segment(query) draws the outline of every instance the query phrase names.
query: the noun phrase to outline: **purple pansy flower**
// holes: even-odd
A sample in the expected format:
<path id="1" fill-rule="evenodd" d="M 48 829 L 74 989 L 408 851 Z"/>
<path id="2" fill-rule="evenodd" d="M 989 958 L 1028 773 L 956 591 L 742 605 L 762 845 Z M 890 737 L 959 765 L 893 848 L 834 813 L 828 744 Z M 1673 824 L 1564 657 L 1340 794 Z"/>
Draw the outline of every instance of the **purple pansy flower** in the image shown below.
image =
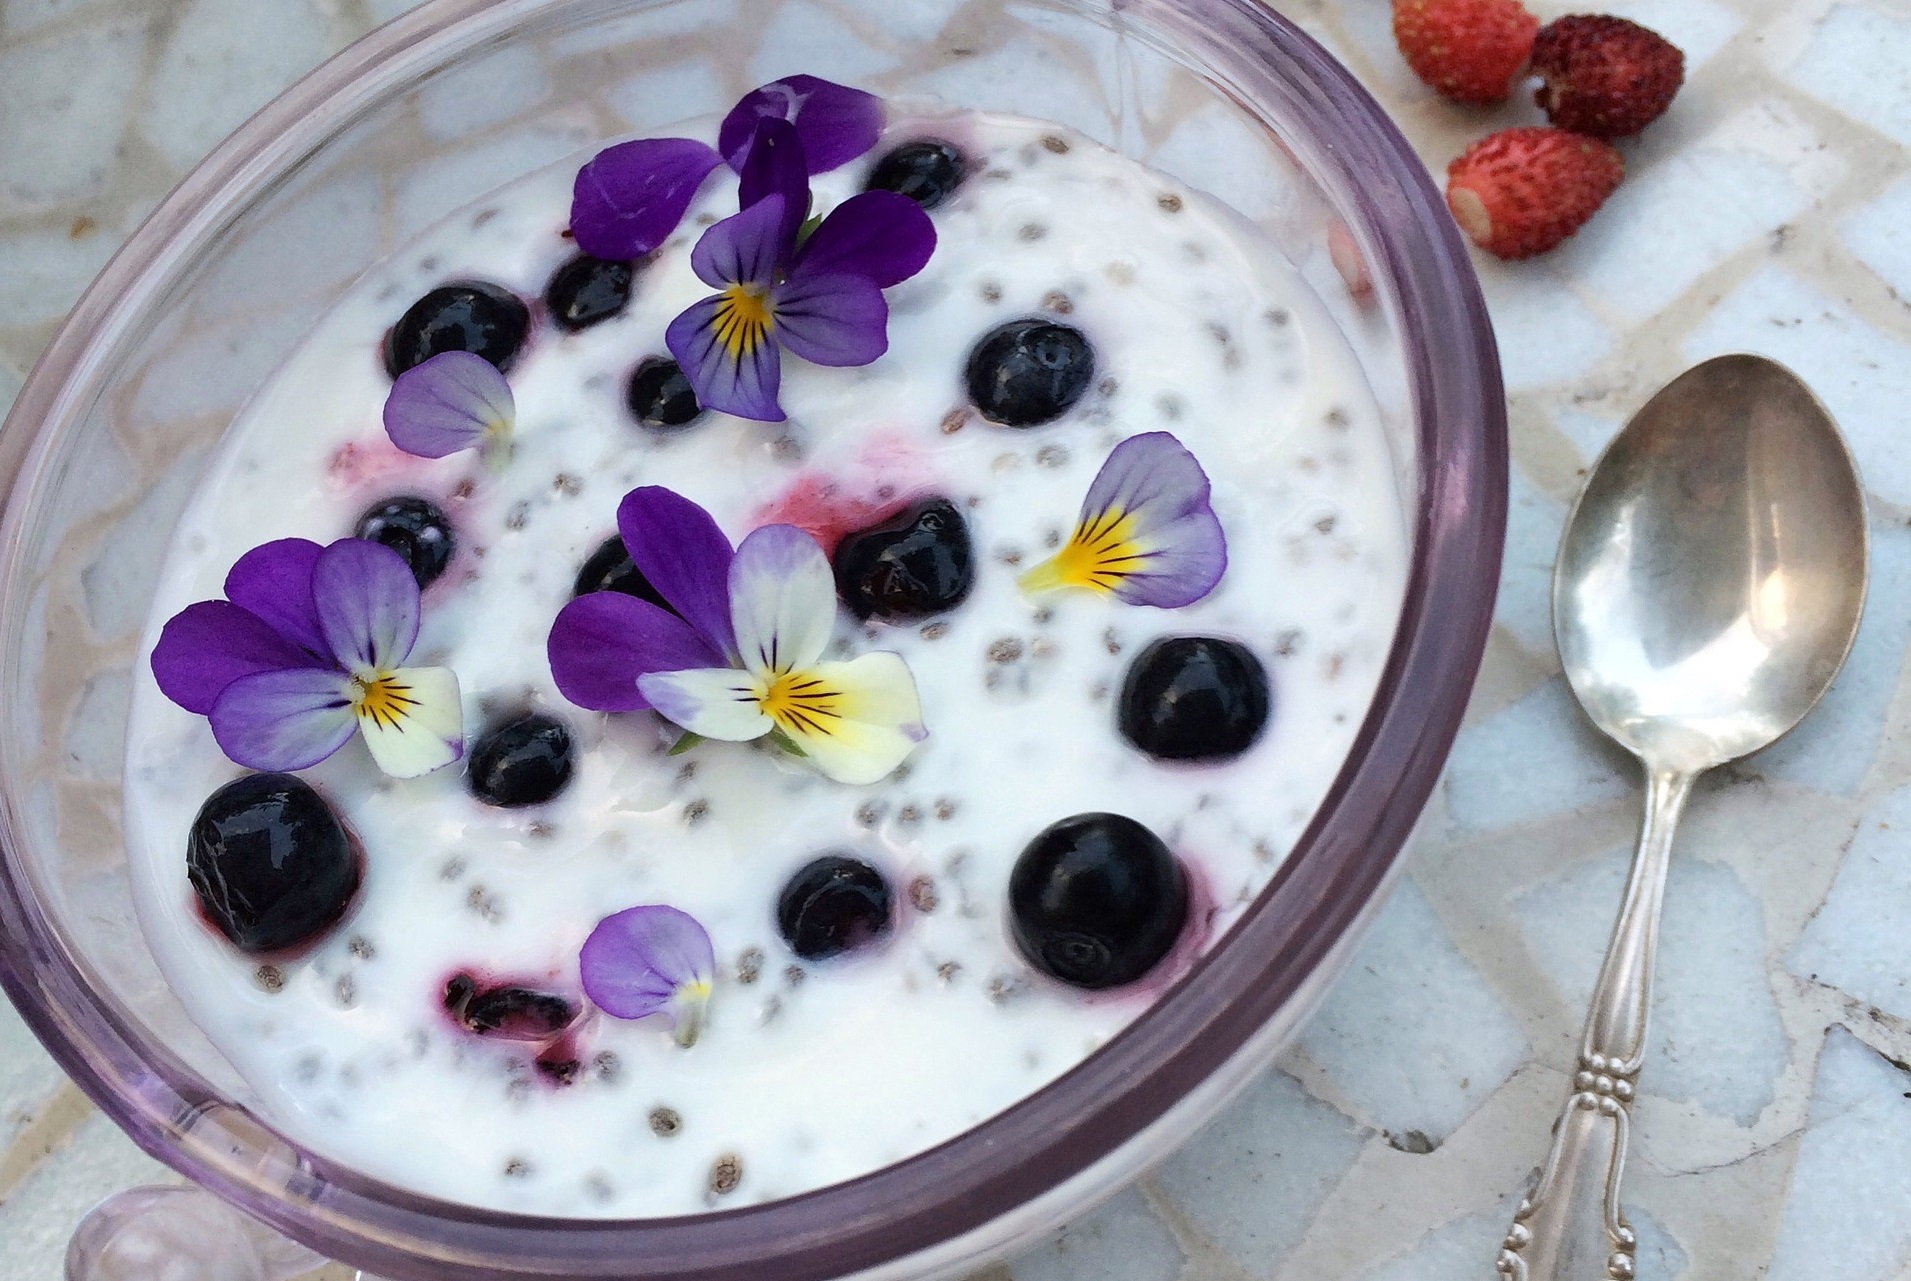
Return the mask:
<path id="1" fill-rule="evenodd" d="M 515 417 L 515 401 L 504 375 L 485 358 L 462 350 L 441 353 L 398 375 L 382 410 L 386 432 L 396 447 L 419 457 L 437 458 L 475 447 L 487 465 L 499 469 L 509 460 Z"/>
<path id="2" fill-rule="evenodd" d="M 554 680 L 565 698 L 593 710 L 622 711 L 649 708 L 700 737 L 739 742 L 774 734 L 830 779 L 856 785 L 885 777 L 926 737 L 913 678 L 899 655 L 876 651 L 845 662 L 821 662 L 837 617 L 834 581 L 827 558 L 812 536 L 790 525 L 770 525 L 752 532 L 735 552 L 705 511 L 672 491 L 649 486 L 631 492 L 619 507 L 619 530 L 635 564 L 676 613 L 620 593 L 596 592 L 572 600 L 557 616 L 547 644 Z"/>
<path id="3" fill-rule="evenodd" d="M 1219 581 L 1227 564 L 1225 537 L 1209 502 L 1210 482 L 1194 456 L 1170 433 L 1152 432 L 1128 438 L 1115 447 L 1091 485 L 1070 539 L 1054 556 L 1024 573 L 1018 581 L 1027 592 L 1076 587 L 1111 593 L 1132 604 L 1171 608 L 1188 605 L 1207 595 Z"/>
<path id="4" fill-rule="evenodd" d="M 778 402 L 782 349 L 818 365 L 841 367 L 867 365 L 886 351 L 888 308 L 881 291 L 919 272 L 933 253 L 937 237 L 932 222 L 915 202 L 891 192 L 872 191 L 848 198 L 824 219 L 798 249 L 798 230 L 808 203 L 807 184 L 791 181 L 806 170 L 790 160 L 765 161 L 759 178 L 757 157 L 801 154 L 793 125 L 767 119 L 758 125 L 758 143 L 745 170 L 746 195 L 756 196 L 740 213 L 706 230 L 693 251 L 690 264 L 700 280 L 721 291 L 693 305 L 673 321 L 666 331 L 666 344 L 692 384 L 703 407 L 771 423 L 786 418 Z"/>
<path id="5" fill-rule="evenodd" d="M 399 779 L 419 776 L 460 759 L 463 751 L 461 704 L 456 674 L 444 667 L 405 668 L 419 629 L 420 593 L 412 571 L 395 551 L 367 540 L 345 539 L 324 547 L 303 539 L 284 539 L 250 550 L 234 564 L 225 582 L 226 599 L 193 603 L 166 623 L 150 660 L 160 691 L 189 711 L 208 716 L 215 739 L 233 762 L 262 771 L 290 771 L 315 766 L 360 732 L 380 769 Z"/>
<path id="6" fill-rule="evenodd" d="M 580 971 L 585 994 L 598 1007 L 614 1017 L 634 1020 L 661 1013 L 669 1019 L 678 1044 L 687 1047 L 695 1043 L 701 1031 L 715 973 L 714 951 L 707 931 L 690 915 L 666 904 L 633 907 L 601 920 L 583 944 L 580 954 Z"/>
<path id="7" fill-rule="evenodd" d="M 796 75 L 765 85 L 746 95 L 723 121 L 719 130 L 718 149 L 731 168 L 743 171 L 760 121 L 767 119 L 790 122 L 796 129 L 812 175 L 828 172 L 868 152 L 876 143 L 882 131 L 881 101 L 874 95 L 807 75 Z"/>

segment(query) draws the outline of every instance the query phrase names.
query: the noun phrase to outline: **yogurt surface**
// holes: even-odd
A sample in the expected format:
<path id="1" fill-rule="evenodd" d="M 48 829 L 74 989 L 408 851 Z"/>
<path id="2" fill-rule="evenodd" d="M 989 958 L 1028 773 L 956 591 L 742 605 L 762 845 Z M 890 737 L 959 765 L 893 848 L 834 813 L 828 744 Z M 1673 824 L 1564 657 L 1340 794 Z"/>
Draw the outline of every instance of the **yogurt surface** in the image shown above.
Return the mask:
<path id="1" fill-rule="evenodd" d="M 219 752 L 205 721 L 165 700 L 142 662 L 125 780 L 129 850 L 142 926 L 174 990 L 288 1136 L 332 1158 L 415 1191 L 497 1209 L 586 1217 L 664 1217 L 783 1197 L 866 1173 L 952 1137 L 1045 1085 L 1107 1041 L 1236 920 L 1293 845 L 1336 774 L 1369 703 L 1398 616 L 1408 543 L 1378 412 L 1342 339 L 1292 266 L 1232 211 L 1056 125 L 967 114 L 899 122 L 865 159 L 814 180 L 817 213 L 852 194 L 888 147 L 924 135 L 949 139 L 972 161 L 965 185 L 933 214 L 939 246 L 924 272 L 890 291 L 889 353 L 862 369 L 784 363 L 782 425 L 709 414 L 673 432 L 645 431 L 625 407 L 625 384 L 679 312 L 709 292 L 688 266 L 697 234 L 736 208 L 736 180 L 720 168 L 672 239 L 640 270 L 627 311 L 574 335 L 540 317 L 509 375 L 517 405 L 516 454 L 499 474 L 468 453 L 431 461 L 399 453 L 383 435 L 382 335 L 416 298 L 448 280 L 488 280 L 533 301 L 575 250 L 563 236 L 578 157 L 505 188 L 423 235 L 355 285 L 237 419 L 175 536 L 145 640 L 187 603 L 214 598 L 237 556 L 270 539 L 347 537 L 363 511 L 395 495 L 425 496 L 449 513 L 460 545 L 447 574 L 427 589 L 415 663 L 453 667 L 463 690 L 466 739 L 525 709 L 563 716 L 578 748 L 572 783 L 551 802 L 517 811 L 478 804 L 456 766 L 410 781 L 385 779 L 357 740 L 305 775 L 363 841 L 364 887 L 342 924 L 299 958 L 267 967 L 233 949 L 201 920 L 184 876 L 186 834 L 205 796 L 242 772 Z M 635 485 L 666 485 L 709 509 L 732 540 L 777 519 L 865 526 L 923 496 L 944 495 L 966 516 L 978 559 L 974 590 L 953 612 L 906 626 L 837 620 L 836 655 L 894 650 L 913 671 L 930 737 L 893 776 L 870 787 L 836 785 L 765 745 L 710 743 L 671 757 L 676 729 L 649 712 L 606 715 L 571 707 L 552 685 L 545 640 L 583 562 L 613 531 L 618 500 Z M 1190 874 L 1192 915 L 1181 945 L 1143 982 L 1104 994 L 1079 993 L 1030 970 L 1006 930 L 1005 885 L 1017 854 L 1051 822 L 1098 809 L 1129 815 L 1162 836 Z M 683 1050 L 662 1026 L 586 1013 L 577 1081 L 560 1087 L 533 1070 L 532 1049 L 459 1032 L 441 1008 L 446 979 L 461 970 L 578 997 L 577 949 L 604 915 L 661 902 L 695 915 L 715 941 L 719 973 L 702 1039 Z M 1117 442 L 1149 430 L 1172 432 L 1208 471 L 1231 562 L 1217 590 L 1191 607 L 1158 611 L 1083 592 L 1024 597 L 1015 576 L 1060 546 L 1097 471 Z M 1175 766 L 1147 759 L 1115 732 L 1115 702 L 1130 660 L 1154 638 L 1193 633 L 1239 640 L 1269 669 L 1275 710 L 1255 746 L 1224 765 Z M 961 371 L 971 345 L 999 323 L 1025 316 L 1064 318 L 1094 344 L 1098 385 L 1058 422 L 1024 430 L 989 424 L 966 403 Z M 831 961 L 800 964 L 777 933 L 773 904 L 791 872 L 829 851 L 865 858 L 895 887 L 900 915 L 883 944 Z"/>

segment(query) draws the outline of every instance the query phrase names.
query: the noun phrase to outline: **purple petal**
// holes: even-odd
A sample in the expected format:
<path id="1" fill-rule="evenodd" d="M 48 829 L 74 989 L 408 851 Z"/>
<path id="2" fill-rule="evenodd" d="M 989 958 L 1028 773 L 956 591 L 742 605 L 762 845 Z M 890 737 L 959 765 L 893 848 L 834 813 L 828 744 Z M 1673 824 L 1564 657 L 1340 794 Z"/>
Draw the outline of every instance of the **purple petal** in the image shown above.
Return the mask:
<path id="1" fill-rule="evenodd" d="M 717 153 L 703 143 L 687 139 L 639 139 L 604 149 L 580 169 L 575 181 L 570 226 L 577 246 L 591 256 L 616 260 L 632 259 L 648 253 L 664 242 L 679 223 L 704 180 L 721 161 Z"/>
<path id="2" fill-rule="evenodd" d="M 802 272 L 780 287 L 775 296 L 774 311 L 777 338 L 792 354 L 816 364 L 835 367 L 861 366 L 871 363 L 887 350 L 886 326 L 888 310 L 880 288 L 869 277 L 858 275 L 813 275 Z"/>
<path id="3" fill-rule="evenodd" d="M 682 368 L 703 407 L 758 421 L 781 422 L 787 418 L 777 401 L 780 385 L 780 355 L 776 339 L 764 328 L 737 325 L 728 310 L 735 304 L 723 294 L 702 300 L 678 316 L 666 330 L 666 346 Z M 754 208 L 763 209 L 780 201 L 772 196 Z"/>
<path id="4" fill-rule="evenodd" d="M 869 191 L 848 198 L 826 216 L 801 251 L 796 271 L 820 274 L 861 274 L 886 289 L 920 272 L 935 251 L 937 236 L 933 222 L 915 201 L 890 191 Z"/>
<path id="5" fill-rule="evenodd" d="M 408 565 L 398 553 L 378 543 L 355 538 L 339 540 L 324 549 L 313 572 L 313 593 L 328 647 L 339 663 L 351 671 L 388 671 L 403 664 L 416 640 L 419 626 L 420 599 L 418 585 Z"/>
<path id="6" fill-rule="evenodd" d="M 585 994 L 594 1004 L 616 1018 L 635 1019 L 665 1010 L 684 987 L 711 984 L 715 970 L 714 950 L 707 932 L 693 917 L 671 906 L 654 905 L 631 908 L 601 920 L 584 943 L 580 953 L 580 973 Z"/>
<path id="7" fill-rule="evenodd" d="M 835 584 L 828 558 L 812 534 L 789 524 L 772 524 L 753 530 L 741 543 L 729 570 L 729 593 L 741 662 L 757 675 L 779 674 L 814 664 L 826 649 L 836 620 L 837 604 Z"/>
<path id="8" fill-rule="evenodd" d="M 1121 578 L 1111 590 L 1126 603 L 1163 608 L 1179 608 L 1204 598 L 1219 582 L 1227 566 L 1226 546 L 1218 520 L 1209 511 L 1204 518 L 1192 516 L 1167 532 L 1165 546 L 1147 556 L 1144 567 Z"/>
<path id="9" fill-rule="evenodd" d="M 1133 518 L 1132 542 L 1144 555 L 1139 568 L 1128 570 L 1112 590 L 1129 602 L 1173 609 L 1202 598 L 1217 584 L 1227 564 L 1224 532 L 1210 507 L 1210 482 L 1196 459 L 1168 432 L 1151 432 L 1131 437 L 1117 445 L 1092 483 L 1082 508 L 1081 523 L 1088 526 L 1104 515 L 1115 514 Z"/>
<path id="10" fill-rule="evenodd" d="M 774 194 L 784 199 L 783 215 L 778 234 L 778 260 L 787 260 L 794 251 L 798 231 L 807 216 L 810 203 L 809 175 L 801 143 L 793 126 L 777 117 L 758 120 L 754 138 L 740 173 L 739 208 L 747 208 Z"/>
<path id="11" fill-rule="evenodd" d="M 757 119 L 769 117 L 792 121 L 801 139 L 812 175 L 828 172 L 867 152 L 876 144 L 882 129 L 882 102 L 874 95 L 807 75 L 795 75 L 763 86 L 745 96 L 724 120 L 719 131 L 719 149 L 733 169 L 742 169 Z"/>
<path id="12" fill-rule="evenodd" d="M 697 634 L 703 637 L 716 662 L 682 663 L 681 667 L 724 665 L 736 651 L 729 591 L 729 572 L 734 553 L 730 543 L 707 511 L 674 491 L 655 486 L 634 488 L 621 502 L 617 514 L 618 531 L 636 567 Z"/>
<path id="13" fill-rule="evenodd" d="M 247 610 L 226 601 L 207 601 L 190 605 L 167 622 L 152 653 L 151 666 L 160 691 L 189 712 L 207 715 L 221 692 L 234 681 L 255 672 L 322 666 L 322 662 Z"/>
<path id="14" fill-rule="evenodd" d="M 778 267 L 783 263 L 785 246 L 780 238 L 786 204 L 782 194 L 772 193 L 706 230 L 691 253 L 692 270 L 706 284 L 719 289 L 741 284 L 766 288 L 772 284 Z"/>
<path id="15" fill-rule="evenodd" d="M 227 599 L 261 618 L 282 635 L 321 657 L 329 654 L 313 595 L 313 572 L 323 548 L 318 544 L 305 539 L 289 538 L 266 543 L 243 554 L 231 568 L 224 583 Z"/>
<path id="16" fill-rule="evenodd" d="M 389 437 L 398 448 L 419 457 L 438 458 L 483 444 L 488 433 L 509 433 L 515 418 L 514 398 L 504 375 L 487 359 L 469 352 L 453 351 L 438 354 L 399 375 L 386 399 L 382 417 Z"/>
<path id="17" fill-rule="evenodd" d="M 307 768 L 329 757 L 350 739 L 357 727 L 350 696 L 350 678 L 335 671 L 304 669 L 262 672 L 240 678 L 229 685 L 216 700 L 209 715 L 213 735 L 226 755 L 241 766 L 264 771 L 291 771 Z"/>
<path id="18" fill-rule="evenodd" d="M 638 690 L 637 678 L 650 672 L 709 667 L 725 660 L 686 622 L 646 601 L 617 592 L 595 592 L 574 599 L 562 608 L 547 639 L 547 655 L 556 687 L 571 703 L 593 710 L 612 712 L 642 710 L 651 706 Z"/>

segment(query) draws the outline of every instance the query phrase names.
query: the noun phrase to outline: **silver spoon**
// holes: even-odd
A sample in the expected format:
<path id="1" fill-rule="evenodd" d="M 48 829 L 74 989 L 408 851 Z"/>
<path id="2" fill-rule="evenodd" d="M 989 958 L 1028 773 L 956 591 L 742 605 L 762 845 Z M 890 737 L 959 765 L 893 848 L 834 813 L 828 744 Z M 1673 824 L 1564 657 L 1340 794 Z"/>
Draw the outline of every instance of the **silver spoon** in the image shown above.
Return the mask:
<path id="1" fill-rule="evenodd" d="M 1627 1281 L 1634 1276 L 1635 1237 L 1619 1205 L 1632 1102 L 1645 1050 L 1653 963 L 1674 827 L 1698 774 L 1766 746 L 1797 724 L 1818 701 L 1849 654 L 1861 613 L 1868 573 L 1863 498 L 1851 458 L 1828 413 L 1795 375 L 1760 356 L 1734 355 L 1709 360 L 1677 378 L 1642 408 L 1603 452 L 1568 521 L 1556 563 L 1553 590 L 1554 627 L 1565 675 L 1589 718 L 1642 761 L 1647 783 L 1645 817 L 1622 905 L 1591 1001 L 1570 1094 L 1537 1181 L 1518 1209 L 1498 1259 L 1497 1272 L 1516 1281 Z"/>

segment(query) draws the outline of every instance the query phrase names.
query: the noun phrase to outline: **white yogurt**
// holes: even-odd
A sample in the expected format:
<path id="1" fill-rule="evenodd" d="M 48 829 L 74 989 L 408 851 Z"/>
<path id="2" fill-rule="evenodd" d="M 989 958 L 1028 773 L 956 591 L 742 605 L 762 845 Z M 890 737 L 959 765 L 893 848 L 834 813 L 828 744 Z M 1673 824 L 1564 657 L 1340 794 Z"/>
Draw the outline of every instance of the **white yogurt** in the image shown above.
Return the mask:
<path id="1" fill-rule="evenodd" d="M 416 663 L 450 665 L 464 689 L 467 741 L 501 714 L 532 706 L 566 716 L 579 742 L 575 779 L 557 799 L 529 810 L 490 809 L 472 800 L 457 767 L 404 783 L 380 777 L 357 740 L 307 775 L 361 836 L 368 859 L 360 901 L 337 930 L 269 983 L 197 917 L 184 872 L 185 833 L 205 796 L 241 771 L 218 752 L 207 727 L 142 680 L 134 700 L 126 792 L 130 857 L 143 928 L 176 993 L 287 1135 L 334 1159 L 420 1192 L 499 1209 L 578 1216 L 659 1217 L 787 1196 L 867 1172 L 955 1136 L 1059 1076 L 1137 1015 L 1194 950 L 1219 938 L 1271 876 L 1333 779 L 1372 695 L 1403 592 L 1406 535 L 1376 408 L 1341 337 L 1291 266 L 1235 214 L 1060 127 L 988 116 L 935 125 L 982 164 L 934 218 L 940 245 L 925 271 L 891 292 L 890 353 L 867 368 L 831 370 L 786 361 L 780 427 L 712 415 L 672 435 L 645 433 L 623 407 L 625 380 L 679 311 L 706 293 L 687 261 L 701 227 L 735 209 L 735 180 L 720 170 L 615 320 L 567 337 L 542 320 L 510 375 L 518 406 L 517 453 L 504 475 L 486 473 L 472 453 L 432 462 L 396 453 L 382 435 L 381 335 L 417 296 L 450 279 L 484 278 L 534 299 L 573 249 L 561 236 L 577 159 L 521 181 L 435 228 L 358 283 L 236 421 L 175 537 L 146 637 L 188 602 L 219 597 L 225 571 L 246 548 L 287 535 L 331 542 L 379 499 L 418 493 L 446 507 L 461 539 L 451 570 L 427 591 Z M 551 683 L 544 642 L 582 561 L 612 531 L 619 498 L 638 484 L 665 484 L 707 507 L 737 542 L 778 497 L 808 485 L 873 502 L 941 492 L 966 512 L 979 559 L 968 602 L 928 625 L 837 628 L 843 652 L 894 649 L 914 672 L 930 737 L 895 777 L 868 788 L 833 784 L 761 745 L 711 744 L 668 758 L 673 730 L 648 712 L 609 717 L 568 706 Z M 1018 852 L 1051 821 L 1093 809 L 1127 813 L 1160 834 L 1194 874 L 1193 943 L 1133 990 L 1090 997 L 1031 973 L 1005 931 L 1005 881 Z M 559 1088 L 531 1071 L 531 1050 L 455 1032 L 439 1006 L 447 975 L 470 968 L 576 995 L 578 947 L 600 917 L 644 902 L 682 907 L 709 928 L 721 968 L 703 1039 L 685 1051 L 657 1024 L 595 1016 L 583 1031 L 585 1075 Z M 1216 592 L 1190 608 L 1165 612 L 1084 594 L 1025 599 L 1014 577 L 1065 538 L 1092 477 L 1117 441 L 1148 430 L 1172 431 L 1207 468 L 1232 564 Z M 1170 768 L 1143 758 L 1114 732 L 1113 699 L 1130 659 L 1153 637 L 1192 632 L 1240 639 L 1270 668 L 1277 706 L 1259 743 L 1227 765 Z M 965 414 L 960 372 L 970 344 L 1006 319 L 1057 312 L 1091 338 L 1101 386 L 1058 422 L 1024 431 Z M 773 900 L 789 872 L 830 849 L 858 853 L 883 869 L 904 903 L 897 928 L 877 950 L 798 969 L 774 927 Z M 887 146 L 930 130 L 897 128 L 870 158 L 816 181 L 819 211 L 847 196 Z M 742 1178 L 720 1195 L 712 1172 L 728 1158 Z M 681 1118 L 674 1134 L 652 1128 L 658 1108 Z"/>

